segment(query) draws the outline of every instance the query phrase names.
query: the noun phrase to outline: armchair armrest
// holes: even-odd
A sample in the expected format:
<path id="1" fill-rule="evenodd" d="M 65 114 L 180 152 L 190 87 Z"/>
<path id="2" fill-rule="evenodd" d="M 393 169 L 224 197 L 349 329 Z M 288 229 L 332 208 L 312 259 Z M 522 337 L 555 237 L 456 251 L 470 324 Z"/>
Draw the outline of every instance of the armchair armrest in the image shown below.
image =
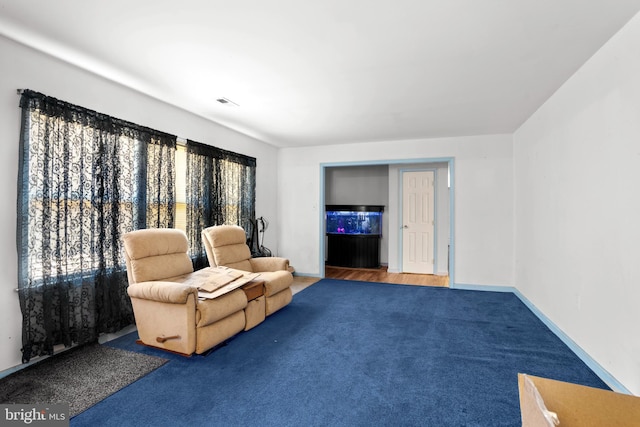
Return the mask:
<path id="1" fill-rule="evenodd" d="M 279 257 L 260 257 L 256 258 L 250 258 L 249 260 L 252 266 L 254 272 L 262 272 L 284 270 L 288 270 L 289 264 L 289 260 L 285 258 Z"/>
<path id="2" fill-rule="evenodd" d="M 186 304 L 189 295 L 193 294 L 195 299 L 197 299 L 197 289 L 194 287 L 174 282 L 154 281 L 148 281 L 146 282 L 141 282 L 129 285 L 127 292 L 131 298 L 135 298 L 167 303 L 182 304 Z"/>

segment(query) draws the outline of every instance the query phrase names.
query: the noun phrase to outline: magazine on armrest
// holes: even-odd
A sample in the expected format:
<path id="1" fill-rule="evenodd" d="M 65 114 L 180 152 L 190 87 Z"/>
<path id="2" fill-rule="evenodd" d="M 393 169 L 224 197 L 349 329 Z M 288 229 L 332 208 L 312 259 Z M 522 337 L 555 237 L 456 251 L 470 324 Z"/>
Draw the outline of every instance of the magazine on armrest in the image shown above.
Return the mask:
<path id="1" fill-rule="evenodd" d="M 243 275 L 227 283 L 211 292 L 204 291 L 199 289 L 198 294 L 199 299 L 213 299 L 232 291 L 255 279 L 259 276 L 259 273 L 252 273 Z"/>
<path id="2" fill-rule="evenodd" d="M 243 276 L 243 273 L 237 270 L 221 267 L 217 267 L 210 270 L 210 273 L 205 282 L 199 283 L 197 287 L 199 291 L 209 292 L 213 292 L 226 285 Z"/>

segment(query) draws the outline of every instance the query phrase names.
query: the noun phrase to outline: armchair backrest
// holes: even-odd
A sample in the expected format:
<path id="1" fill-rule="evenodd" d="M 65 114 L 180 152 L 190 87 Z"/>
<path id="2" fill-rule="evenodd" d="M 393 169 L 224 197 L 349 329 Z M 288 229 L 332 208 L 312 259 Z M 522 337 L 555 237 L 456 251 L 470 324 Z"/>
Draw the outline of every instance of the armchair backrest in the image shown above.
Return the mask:
<path id="1" fill-rule="evenodd" d="M 223 266 L 251 272 L 253 270 L 250 262 L 251 254 L 250 250 L 246 243 L 246 234 L 242 227 L 234 225 L 220 225 L 207 228 L 202 231 L 202 236 L 210 266 Z"/>
<path id="2" fill-rule="evenodd" d="M 128 278 L 130 284 L 146 281 L 161 280 L 170 278 L 193 272 L 193 265 L 188 253 L 188 241 L 185 233 L 181 230 L 165 228 L 157 229 L 143 229 L 130 232 L 123 235 L 124 252 Z"/>

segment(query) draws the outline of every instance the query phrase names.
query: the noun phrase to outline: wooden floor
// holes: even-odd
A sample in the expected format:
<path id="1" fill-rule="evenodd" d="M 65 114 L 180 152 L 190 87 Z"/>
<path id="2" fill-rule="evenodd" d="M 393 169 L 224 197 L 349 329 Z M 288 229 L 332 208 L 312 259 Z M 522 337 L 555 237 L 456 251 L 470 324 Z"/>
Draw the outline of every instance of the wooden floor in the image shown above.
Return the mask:
<path id="1" fill-rule="evenodd" d="M 388 273 L 386 267 L 375 269 L 359 269 L 325 266 L 325 278 L 331 278 L 349 280 L 392 283 L 397 284 L 404 284 L 426 286 L 448 287 L 448 276 L 442 276 L 422 274 L 394 273 Z"/>
<path id="2" fill-rule="evenodd" d="M 386 267 L 378 269 L 358 269 L 337 267 L 325 266 L 325 278 L 386 283 L 425 286 L 448 287 L 448 277 L 444 276 L 398 273 L 388 273 Z M 294 275 L 294 281 L 291 287 L 293 294 L 297 293 L 319 281 L 319 277 L 299 276 Z"/>

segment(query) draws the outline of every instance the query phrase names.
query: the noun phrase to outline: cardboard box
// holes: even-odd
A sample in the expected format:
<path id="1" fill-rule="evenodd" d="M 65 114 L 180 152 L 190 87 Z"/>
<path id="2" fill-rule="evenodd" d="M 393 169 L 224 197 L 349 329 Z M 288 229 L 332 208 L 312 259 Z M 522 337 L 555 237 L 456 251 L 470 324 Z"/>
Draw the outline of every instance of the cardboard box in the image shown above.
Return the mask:
<path id="1" fill-rule="evenodd" d="M 518 380 L 522 423 L 522 427 L 551 427 L 559 425 L 561 427 L 592 427 L 615 426 L 619 427 L 630 426 L 636 427 L 640 425 L 640 397 L 538 377 L 518 373 Z"/>

